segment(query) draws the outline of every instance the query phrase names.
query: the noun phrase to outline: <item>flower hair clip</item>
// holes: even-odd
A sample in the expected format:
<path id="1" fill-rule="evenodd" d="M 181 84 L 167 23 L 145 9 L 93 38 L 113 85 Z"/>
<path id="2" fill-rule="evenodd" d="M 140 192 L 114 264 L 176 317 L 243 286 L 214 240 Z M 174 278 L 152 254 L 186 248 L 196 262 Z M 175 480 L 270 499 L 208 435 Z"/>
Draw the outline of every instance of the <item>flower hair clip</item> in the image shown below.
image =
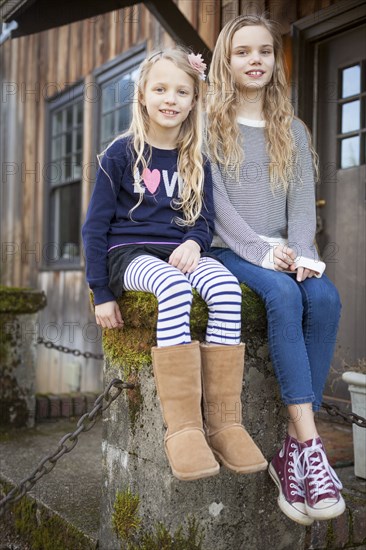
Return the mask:
<path id="1" fill-rule="evenodd" d="M 192 68 L 196 70 L 199 74 L 199 78 L 204 81 L 205 81 L 206 77 L 205 72 L 207 66 L 203 59 L 201 54 L 196 54 L 192 53 L 188 55 L 188 60 Z"/>

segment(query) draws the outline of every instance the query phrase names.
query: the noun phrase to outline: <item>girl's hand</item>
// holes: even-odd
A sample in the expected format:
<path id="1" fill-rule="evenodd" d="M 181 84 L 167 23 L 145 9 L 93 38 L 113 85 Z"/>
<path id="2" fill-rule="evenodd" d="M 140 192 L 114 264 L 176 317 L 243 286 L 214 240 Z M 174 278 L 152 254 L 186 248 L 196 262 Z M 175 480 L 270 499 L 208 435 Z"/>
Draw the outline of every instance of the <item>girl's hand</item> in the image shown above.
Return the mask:
<path id="1" fill-rule="evenodd" d="M 199 244 L 192 240 L 187 240 L 176 248 L 170 256 L 169 259 L 169 264 L 175 267 L 184 273 L 189 273 L 193 272 L 196 268 L 199 262 L 200 258 L 200 248 Z"/>
<path id="2" fill-rule="evenodd" d="M 316 275 L 316 272 L 312 270 L 302 267 L 298 267 L 296 271 L 297 271 L 296 275 L 296 279 L 298 282 L 302 282 L 303 281 L 307 278 L 310 278 Z"/>
<path id="3" fill-rule="evenodd" d="M 274 250 L 274 264 L 275 270 L 279 271 L 290 270 L 288 269 L 295 270 L 294 261 L 296 257 L 296 253 L 291 248 L 286 245 L 278 245 Z"/>
<path id="4" fill-rule="evenodd" d="M 109 301 L 95 306 L 96 323 L 103 328 L 122 328 L 124 324 L 120 310 L 118 305 L 116 301 Z"/>

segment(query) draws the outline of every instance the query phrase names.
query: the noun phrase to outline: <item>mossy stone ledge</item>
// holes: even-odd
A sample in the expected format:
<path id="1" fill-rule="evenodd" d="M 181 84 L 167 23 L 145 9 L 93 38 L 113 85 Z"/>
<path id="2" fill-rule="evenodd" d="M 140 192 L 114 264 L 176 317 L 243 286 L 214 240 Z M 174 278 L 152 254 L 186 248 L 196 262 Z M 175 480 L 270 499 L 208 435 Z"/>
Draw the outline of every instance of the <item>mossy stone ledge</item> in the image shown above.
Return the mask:
<path id="1" fill-rule="evenodd" d="M 29 314 L 38 312 L 46 306 L 47 302 L 46 296 L 43 291 L 27 288 L 8 287 L 0 285 L 0 314 L 6 313 L 17 314 Z"/>
<path id="2" fill-rule="evenodd" d="M 119 301 L 125 328 L 104 331 L 103 342 L 105 356 L 104 371 L 104 386 L 108 385 L 113 378 L 121 378 L 135 383 L 135 389 L 123 392 L 103 413 L 101 525 L 99 536 L 100 550 L 156 548 L 191 550 L 198 548 L 202 550 L 217 550 L 253 548 L 276 548 L 280 550 L 302 548 L 305 540 L 305 528 L 286 518 L 276 505 L 277 491 L 267 472 L 248 475 L 237 475 L 221 467 L 219 475 L 195 481 L 183 482 L 173 477 L 164 452 L 164 427 L 153 375 L 150 348 L 156 344 L 157 301 L 152 294 L 141 292 L 125 292 Z M 286 418 L 268 353 L 265 308 L 260 298 L 243 284 L 242 340 L 246 343 L 245 377 L 242 398 L 244 425 L 269 461 L 283 438 L 286 428 Z M 195 292 L 191 315 L 191 331 L 193 339 L 204 340 L 208 308 Z M 116 505 L 122 492 L 125 496 L 116 517 Z M 137 509 L 135 500 L 128 499 L 129 494 L 137 496 L 139 504 Z M 120 527 L 116 531 L 116 518 Z M 136 529 L 131 529 L 132 522 Z"/>
<path id="3" fill-rule="evenodd" d="M 154 295 L 146 292 L 126 291 L 118 301 L 124 321 L 123 329 L 104 330 L 103 337 L 103 348 L 108 364 L 118 366 L 122 369 L 123 375 L 127 378 L 145 365 L 151 362 L 151 347 L 156 345 L 156 327 L 158 311 L 157 300 Z M 266 315 L 263 303 L 259 297 L 245 285 L 241 285 L 243 299 L 242 312 L 242 341 L 247 342 L 260 336 L 265 338 L 266 328 Z M 204 341 L 208 316 L 206 304 L 195 290 L 191 313 L 191 332 L 193 340 Z"/>
<path id="4" fill-rule="evenodd" d="M 0 378 L 2 382 L 0 388 L 0 429 L 23 427 L 30 427 L 34 426 L 35 408 L 35 373 L 37 326 L 37 312 L 46 306 L 47 301 L 44 292 L 27 288 L 17 288 L 0 286 Z"/>

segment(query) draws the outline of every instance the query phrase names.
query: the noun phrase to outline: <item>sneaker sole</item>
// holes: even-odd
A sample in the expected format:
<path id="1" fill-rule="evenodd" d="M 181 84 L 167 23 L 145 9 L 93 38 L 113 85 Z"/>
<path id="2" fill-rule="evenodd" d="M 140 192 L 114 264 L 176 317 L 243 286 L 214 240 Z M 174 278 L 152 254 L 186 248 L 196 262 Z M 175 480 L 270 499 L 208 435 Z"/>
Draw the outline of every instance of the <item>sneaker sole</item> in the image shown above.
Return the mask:
<path id="1" fill-rule="evenodd" d="M 340 500 L 335 504 L 326 508 L 321 509 L 317 509 L 310 507 L 306 502 L 305 504 L 306 510 L 309 516 L 315 520 L 319 521 L 322 520 L 326 520 L 334 518 L 339 516 L 345 511 L 346 507 L 343 497 L 340 497 Z"/>
<path id="2" fill-rule="evenodd" d="M 279 507 L 284 514 L 292 520 L 299 524 L 307 526 L 313 524 L 314 520 L 313 518 L 307 515 L 302 513 L 289 504 L 285 498 L 283 494 L 281 484 L 276 472 L 270 463 L 268 470 L 270 476 L 278 488 L 279 494 L 277 501 Z"/>

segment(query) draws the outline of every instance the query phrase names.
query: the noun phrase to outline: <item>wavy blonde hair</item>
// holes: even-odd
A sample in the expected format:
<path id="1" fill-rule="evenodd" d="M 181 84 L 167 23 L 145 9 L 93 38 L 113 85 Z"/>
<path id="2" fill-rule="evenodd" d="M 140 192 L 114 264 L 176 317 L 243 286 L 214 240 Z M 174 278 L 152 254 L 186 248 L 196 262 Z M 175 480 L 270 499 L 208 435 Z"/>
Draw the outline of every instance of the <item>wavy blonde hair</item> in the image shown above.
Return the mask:
<path id="1" fill-rule="evenodd" d="M 216 43 L 209 74 L 209 91 L 207 97 L 207 110 L 208 124 L 207 133 L 208 149 L 212 159 L 222 165 L 227 173 L 232 173 L 233 166 L 238 176 L 240 165 L 244 159 L 242 144 L 242 138 L 236 119 L 238 99 L 240 92 L 233 77 L 230 65 L 233 35 L 241 28 L 247 26 L 263 26 L 268 30 L 273 39 L 275 63 L 272 78 L 265 88 L 263 106 L 263 113 L 266 123 L 265 130 L 268 154 L 270 159 L 269 173 L 272 190 L 280 184 L 286 191 L 290 181 L 294 181 L 297 176 L 295 166 L 297 154 L 291 127 L 294 116 L 293 108 L 287 95 L 287 84 L 281 34 L 277 23 L 268 19 L 262 15 L 245 15 L 236 18 L 226 24 L 221 31 Z M 311 142 L 310 134 L 305 125 L 306 130 L 313 159 L 316 177 L 318 173 L 318 159 Z"/>
<path id="2" fill-rule="evenodd" d="M 147 59 L 143 61 L 140 67 L 137 83 L 136 97 L 133 103 L 132 120 L 128 130 L 114 139 L 98 157 L 103 156 L 114 142 L 122 137 L 130 136 L 133 155 L 132 172 L 135 179 L 135 184 L 140 194 L 137 204 L 131 209 L 130 214 L 131 220 L 133 211 L 142 203 L 145 189 L 141 184 L 143 169 L 148 168 L 152 154 L 152 148 L 148 144 L 149 152 L 146 159 L 146 152 L 147 138 L 149 127 L 149 115 L 141 100 L 143 96 L 151 68 L 157 61 L 162 59 L 169 60 L 191 77 L 194 84 L 194 93 L 193 106 L 188 116 L 182 124 L 176 145 L 178 150 L 177 172 L 184 183 L 181 190 L 181 197 L 172 200 L 172 208 L 183 211 L 183 219 L 177 216 L 175 220 L 178 225 L 193 226 L 201 213 L 203 201 L 203 191 L 204 175 L 202 149 L 202 137 L 203 133 L 201 95 L 202 81 L 199 77 L 199 72 L 191 66 L 188 60 L 188 56 L 191 52 L 179 46 L 151 54 Z M 135 175 L 139 173 L 139 179 Z"/>

